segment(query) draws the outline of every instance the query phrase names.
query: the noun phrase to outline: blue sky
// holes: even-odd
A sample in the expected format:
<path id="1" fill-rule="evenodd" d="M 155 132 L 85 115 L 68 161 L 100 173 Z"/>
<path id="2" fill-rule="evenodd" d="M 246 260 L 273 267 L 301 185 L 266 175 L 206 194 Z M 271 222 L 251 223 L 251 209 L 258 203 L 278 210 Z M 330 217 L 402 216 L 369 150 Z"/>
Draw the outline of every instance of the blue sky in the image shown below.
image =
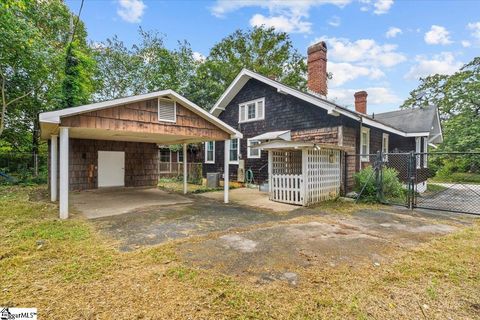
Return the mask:
<path id="1" fill-rule="evenodd" d="M 326 40 L 328 48 L 328 70 L 334 74 L 329 84 L 328 98 L 350 107 L 353 103 L 353 92 L 365 89 L 368 93 L 368 112 L 381 112 L 398 108 L 410 91 L 418 86 L 418 77 L 436 73 L 451 74 L 480 53 L 480 1 L 472 0 L 467 1 L 361 0 L 297 0 L 189 1 L 106 0 L 102 1 L 86 0 L 81 17 L 86 24 L 90 41 L 100 42 L 116 34 L 128 45 L 136 43 L 138 26 L 148 30 L 156 30 L 166 35 L 166 46 L 175 48 L 178 40 L 187 40 L 198 55 L 206 55 L 214 44 L 237 29 L 260 25 L 273 26 L 290 34 L 295 47 L 304 54 L 309 45 L 319 40 Z M 80 0 L 66 0 L 72 12 L 78 12 Z"/>

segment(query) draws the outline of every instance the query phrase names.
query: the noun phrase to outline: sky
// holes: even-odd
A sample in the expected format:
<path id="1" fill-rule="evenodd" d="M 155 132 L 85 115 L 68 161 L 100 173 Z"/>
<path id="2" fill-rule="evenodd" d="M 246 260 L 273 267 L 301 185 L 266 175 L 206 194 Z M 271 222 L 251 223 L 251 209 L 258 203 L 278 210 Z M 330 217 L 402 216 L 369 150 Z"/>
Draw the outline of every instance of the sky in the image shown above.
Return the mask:
<path id="1" fill-rule="evenodd" d="M 480 0 L 428 0 L 295 0 L 178 1 L 113 0 L 85 0 L 81 16 L 87 27 L 89 40 L 100 43 L 115 34 L 128 45 L 138 42 L 138 28 L 158 31 L 165 35 L 166 46 L 172 49 L 177 46 L 177 41 L 187 40 L 198 57 L 207 56 L 210 48 L 224 37 L 239 29 L 247 29 L 258 25 L 272 26 L 289 34 L 296 49 L 305 55 L 308 46 L 320 40 L 326 41 L 328 49 L 328 61 L 327 70 L 334 76 L 329 82 L 328 99 L 347 106 L 352 107 L 354 92 L 365 89 L 368 93 L 368 113 L 381 112 L 397 109 L 419 83 L 418 79 L 434 73 L 451 74 L 480 54 Z M 80 0 L 66 0 L 67 4 L 75 14 L 79 12 Z"/>

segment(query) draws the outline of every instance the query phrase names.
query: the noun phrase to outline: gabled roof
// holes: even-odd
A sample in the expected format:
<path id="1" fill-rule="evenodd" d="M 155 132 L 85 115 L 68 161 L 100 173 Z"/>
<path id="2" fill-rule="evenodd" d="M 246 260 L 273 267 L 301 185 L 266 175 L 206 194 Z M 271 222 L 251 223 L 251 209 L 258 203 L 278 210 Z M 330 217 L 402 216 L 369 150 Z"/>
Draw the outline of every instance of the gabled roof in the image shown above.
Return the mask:
<path id="1" fill-rule="evenodd" d="M 434 106 L 429 106 L 424 108 L 412 108 L 381 113 L 375 115 L 374 118 L 378 121 L 406 132 L 430 132 L 431 137 L 435 138 L 434 142 L 439 143 L 443 139 L 438 108 Z"/>
<path id="2" fill-rule="evenodd" d="M 334 116 L 343 115 L 367 125 L 381 129 L 404 137 L 427 136 L 430 134 L 430 130 L 412 131 L 397 128 L 385 122 L 377 121 L 378 113 L 374 118 L 370 116 L 354 111 L 328 100 L 323 97 L 298 90 L 247 69 L 243 69 L 237 76 L 215 104 L 209 112 L 217 117 L 224 111 L 226 107 L 250 79 L 255 79 L 276 88 L 279 93 L 290 95 L 305 101 L 323 109 L 327 110 L 328 114 Z"/>
<path id="3" fill-rule="evenodd" d="M 281 140 L 290 141 L 291 139 L 291 131 L 289 130 L 285 130 L 283 131 L 279 131 L 267 132 L 251 138 L 253 140 L 263 141 L 266 140 Z"/>
<path id="4" fill-rule="evenodd" d="M 403 131 L 409 132 L 430 131 L 435 117 L 438 110 L 432 106 L 425 108 L 415 108 L 405 109 L 381 113 L 373 115 L 375 119 L 383 123 L 391 126 Z"/>
<path id="5" fill-rule="evenodd" d="M 222 121 L 191 101 L 171 89 L 160 91 L 111 100 L 85 105 L 48 112 L 40 113 L 39 118 L 41 124 L 43 123 L 60 124 L 61 118 L 94 111 L 110 108 L 136 102 L 148 100 L 161 97 L 168 97 L 181 103 L 185 107 L 191 111 L 237 138 L 241 138 L 243 137 L 242 133 Z"/>

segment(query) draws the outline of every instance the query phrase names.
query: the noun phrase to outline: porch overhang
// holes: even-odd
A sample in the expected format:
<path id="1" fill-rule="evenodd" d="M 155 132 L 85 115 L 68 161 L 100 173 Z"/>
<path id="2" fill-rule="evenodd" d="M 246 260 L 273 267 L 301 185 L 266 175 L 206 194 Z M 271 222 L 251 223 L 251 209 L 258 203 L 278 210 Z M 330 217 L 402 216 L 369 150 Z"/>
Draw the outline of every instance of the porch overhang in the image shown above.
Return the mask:
<path id="1" fill-rule="evenodd" d="M 276 140 L 265 142 L 251 147 L 252 148 L 263 150 L 285 150 L 306 149 L 313 148 L 318 150 L 323 149 L 327 149 L 342 150 L 346 149 L 344 147 L 332 144 L 317 143 L 306 141 L 294 141 Z"/>

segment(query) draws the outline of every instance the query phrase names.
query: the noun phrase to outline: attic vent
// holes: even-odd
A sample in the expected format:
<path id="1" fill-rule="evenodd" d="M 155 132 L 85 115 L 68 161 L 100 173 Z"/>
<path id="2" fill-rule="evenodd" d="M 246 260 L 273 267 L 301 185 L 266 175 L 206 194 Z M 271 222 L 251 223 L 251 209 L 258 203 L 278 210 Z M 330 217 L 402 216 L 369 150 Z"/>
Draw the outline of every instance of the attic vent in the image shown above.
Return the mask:
<path id="1" fill-rule="evenodd" d="M 158 117 L 159 121 L 174 122 L 176 122 L 176 102 L 172 100 L 159 98 L 158 101 Z"/>

